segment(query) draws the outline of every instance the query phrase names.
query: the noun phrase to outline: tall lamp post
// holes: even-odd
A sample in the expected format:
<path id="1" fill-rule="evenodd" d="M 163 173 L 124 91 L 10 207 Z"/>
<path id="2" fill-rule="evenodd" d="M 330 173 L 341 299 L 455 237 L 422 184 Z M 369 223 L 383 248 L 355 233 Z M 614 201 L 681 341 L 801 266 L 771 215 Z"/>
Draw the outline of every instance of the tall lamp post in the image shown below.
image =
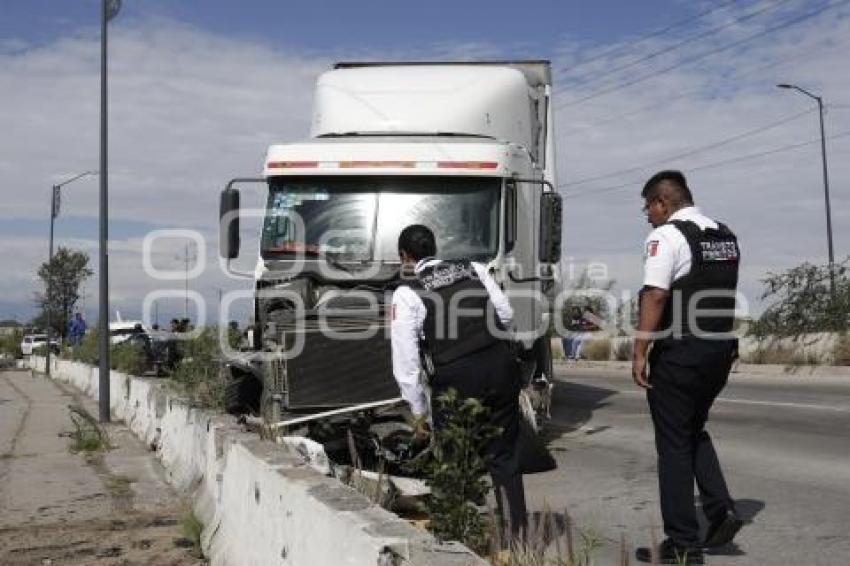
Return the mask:
<path id="1" fill-rule="evenodd" d="M 121 6 L 121 0 L 102 0 L 101 13 L 101 102 L 100 125 L 100 190 L 99 219 L 99 384 L 99 422 L 104 423 L 110 422 L 110 371 L 109 348 L 110 344 L 109 327 L 108 244 L 108 145 L 107 34 L 108 22 L 118 14 Z"/>
<path id="2" fill-rule="evenodd" d="M 59 216 L 61 198 L 60 189 L 64 186 L 86 176 L 98 174 L 96 171 L 85 171 L 52 187 L 51 198 L 50 216 L 49 245 L 48 274 L 46 300 L 47 305 L 46 312 L 47 336 L 46 371 L 48 377 L 51 373 L 51 346 L 52 324 L 52 263 L 54 252 L 54 226 L 55 218 Z"/>
<path id="3" fill-rule="evenodd" d="M 825 201 L 827 234 L 831 301 L 835 301 L 834 253 L 829 190 L 827 159 L 825 140 L 824 117 L 824 106 L 822 98 L 796 85 L 792 84 L 783 83 L 776 85 L 779 88 L 794 90 L 816 101 L 818 106 L 821 141 L 821 146 L 824 190 Z"/>

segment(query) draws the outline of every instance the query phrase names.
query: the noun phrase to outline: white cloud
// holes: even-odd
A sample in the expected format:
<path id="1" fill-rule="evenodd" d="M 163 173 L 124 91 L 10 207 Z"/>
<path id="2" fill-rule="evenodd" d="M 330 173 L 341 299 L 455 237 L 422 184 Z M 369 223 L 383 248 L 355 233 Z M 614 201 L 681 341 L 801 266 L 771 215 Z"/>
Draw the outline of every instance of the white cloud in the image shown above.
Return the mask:
<path id="1" fill-rule="evenodd" d="M 129 26 L 117 22 L 110 35 L 110 213 L 114 222 L 143 220 L 157 226 L 197 228 L 209 238 L 207 274 L 194 287 L 213 298 L 217 290 L 241 287 L 218 273 L 215 253 L 218 192 L 229 178 L 258 175 L 267 144 L 296 140 L 307 135 L 313 79 L 335 59 L 511 58 L 522 47 L 468 43 L 411 46 L 410 53 L 326 53 L 318 55 L 222 37 L 169 21 L 153 19 Z M 569 105 L 605 86 L 630 79 L 746 37 L 798 13 L 799 3 L 793 2 L 764 18 L 755 18 L 609 78 L 596 82 L 593 75 L 680 42 L 683 36 L 658 37 L 631 47 L 627 41 L 588 49 L 569 37 L 553 47 L 559 109 L 557 114 L 560 182 L 565 183 L 647 164 L 754 129 L 806 109 L 813 101 L 773 87 L 776 82 L 795 82 L 823 95 L 828 103 L 850 104 L 850 21 L 837 11 L 581 104 Z M 45 224 L 50 185 L 76 173 L 98 167 L 99 43 L 94 29 L 38 47 L 7 39 L 0 47 L 0 83 L 5 85 L 0 113 L 5 133 L 0 139 L 0 219 L 22 218 Z M 826 258 L 819 146 L 815 144 L 797 150 L 695 171 L 689 177 L 697 199 L 708 213 L 726 221 L 740 234 L 746 256 L 741 285 L 749 295 L 758 293 L 757 279 L 767 270 L 780 270 L 806 259 L 820 261 Z M 647 230 L 637 195 L 643 180 L 662 165 L 658 164 L 617 176 L 563 188 L 564 194 L 593 191 L 625 183 L 629 188 L 566 199 L 565 254 L 579 261 L 604 261 L 621 288 L 636 289 L 640 279 L 640 245 Z M 816 115 L 811 113 L 757 135 L 664 165 L 685 170 L 818 137 Z M 46 254 L 46 239 L 6 236 L 0 242 L 5 264 L 0 289 L 5 299 L 31 302 L 33 273 Z M 137 310 L 142 295 L 160 285 L 142 274 L 139 237 L 112 243 L 111 274 L 113 305 L 124 310 Z M 850 137 L 829 142 L 836 255 L 844 258 L 850 245 L 847 182 L 850 166 L 844 158 Z M 66 188 L 62 216 L 97 217 L 97 181 L 92 177 Z M 850 111 L 836 109 L 827 115 L 828 135 L 850 130 Z M 685 34 L 696 35 L 742 14 L 732 7 L 701 28 L 696 26 Z M 96 260 L 95 241 L 56 242 L 81 246 Z M 262 204 L 261 191 L 245 194 L 246 207 Z M 599 57 L 589 65 L 578 64 L 590 56 Z M 96 279 L 87 286 L 94 296 Z"/>
<path id="2" fill-rule="evenodd" d="M 560 166 L 560 179 L 565 195 L 577 195 L 565 201 L 565 253 L 611 264 L 612 275 L 627 289 L 640 286 L 639 249 L 648 227 L 641 213 L 639 194 L 643 181 L 660 168 L 680 168 L 687 174 L 698 204 L 709 214 L 729 223 L 740 237 L 744 251 L 741 287 L 758 308 L 759 282 L 767 270 L 778 271 L 804 261 L 826 261 L 824 206 L 819 143 L 759 158 L 705 168 L 701 166 L 819 138 L 815 101 L 774 87 L 777 82 L 793 82 L 821 94 L 828 103 L 846 103 L 850 89 L 848 54 L 850 50 L 850 20 L 832 12 L 753 42 L 660 75 L 633 86 L 574 105 L 569 102 L 593 94 L 609 83 L 594 83 L 594 71 L 616 67 L 679 41 L 656 39 L 596 60 L 592 65 L 565 72 L 558 84 L 564 106 L 558 113 Z M 783 11 L 730 28 L 707 42 L 697 41 L 663 61 L 640 65 L 615 76 L 623 83 L 722 45 L 732 43 L 803 12 L 795 12 Z M 850 165 L 842 157 L 850 147 L 847 137 L 828 142 L 836 258 L 846 257 L 850 240 L 846 230 L 849 199 L 846 188 Z M 790 117 L 808 108 L 813 111 L 772 129 L 680 159 L 663 160 Z M 850 112 L 835 110 L 827 114 L 827 136 L 850 131 Z M 624 174 L 584 183 L 574 182 L 631 168 Z M 576 61 L 581 59 L 573 44 L 564 48 Z M 635 262 L 621 261 L 631 253 Z"/>

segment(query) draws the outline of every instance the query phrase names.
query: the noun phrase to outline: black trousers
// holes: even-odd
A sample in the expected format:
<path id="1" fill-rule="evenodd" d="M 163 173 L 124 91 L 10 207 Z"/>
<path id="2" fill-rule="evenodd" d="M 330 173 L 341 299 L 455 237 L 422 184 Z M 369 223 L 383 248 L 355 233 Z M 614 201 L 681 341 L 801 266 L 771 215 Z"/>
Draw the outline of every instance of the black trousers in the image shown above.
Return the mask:
<path id="1" fill-rule="evenodd" d="M 506 344 L 498 343 L 493 346 L 438 367 L 431 381 L 432 399 L 436 399 L 449 388 L 454 388 L 461 399 L 476 398 L 491 410 L 489 423 L 502 429 L 502 434 L 490 442 L 486 448 L 489 471 L 493 481 L 499 514 L 504 517 L 502 505 L 502 492 L 507 500 L 511 525 L 515 533 L 525 529 L 527 516 L 523 481 L 518 459 L 517 442 L 520 417 L 518 399 L 520 388 L 520 376 L 516 362 Z M 446 415 L 441 414 L 439 407 L 433 407 L 435 434 L 439 434 Z"/>
<path id="2" fill-rule="evenodd" d="M 705 427 L 712 404 L 726 384 L 731 367 L 734 344 L 730 341 L 708 341 L 686 338 L 679 340 L 666 340 L 657 342 L 649 356 L 651 388 L 647 394 L 655 431 L 661 508 L 665 534 L 681 546 L 695 546 L 700 543 L 694 496 L 694 481 L 700 494 L 704 513 L 710 522 L 720 520 L 733 505 L 712 441 Z"/>

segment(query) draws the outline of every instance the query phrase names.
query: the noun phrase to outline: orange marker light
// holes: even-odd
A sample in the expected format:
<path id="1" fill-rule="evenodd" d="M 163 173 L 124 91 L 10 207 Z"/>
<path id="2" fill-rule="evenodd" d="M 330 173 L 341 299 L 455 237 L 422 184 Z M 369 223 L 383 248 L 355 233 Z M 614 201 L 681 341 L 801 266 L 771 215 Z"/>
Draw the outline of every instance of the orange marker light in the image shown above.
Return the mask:
<path id="1" fill-rule="evenodd" d="M 268 162 L 266 166 L 270 169 L 278 169 L 301 168 L 316 168 L 320 164 L 316 161 L 277 161 L 275 162 Z"/>
<path id="2" fill-rule="evenodd" d="M 477 169 L 495 169 L 499 166 L 497 162 L 481 161 L 441 161 L 437 163 L 437 168 Z"/>

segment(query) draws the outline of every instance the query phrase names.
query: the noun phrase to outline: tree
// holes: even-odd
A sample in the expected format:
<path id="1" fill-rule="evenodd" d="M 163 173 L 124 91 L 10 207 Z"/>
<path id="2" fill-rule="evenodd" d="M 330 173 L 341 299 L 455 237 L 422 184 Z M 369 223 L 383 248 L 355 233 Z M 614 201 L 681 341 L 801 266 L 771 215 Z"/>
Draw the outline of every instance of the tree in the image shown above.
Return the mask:
<path id="1" fill-rule="evenodd" d="M 779 274 L 770 273 L 763 281 L 765 288 L 761 298 L 773 301 L 754 325 L 750 328 L 750 332 L 758 337 L 771 336 L 799 336 L 806 333 L 821 332 L 846 332 L 850 323 L 850 279 L 848 276 L 849 258 L 834 266 L 835 294 L 833 299 L 830 290 L 830 275 L 829 266 L 814 265 L 807 262 Z"/>
<path id="2" fill-rule="evenodd" d="M 88 266 L 89 256 L 84 252 L 70 249 L 60 246 L 52 261 L 42 263 L 37 273 L 45 288 L 45 293 L 36 293 L 36 303 L 41 308 L 41 313 L 36 320 L 41 321 L 46 325 L 47 311 L 51 315 L 53 331 L 64 338 L 66 334 L 72 311 L 80 297 L 79 293 L 82 282 L 94 273 Z M 50 285 L 50 300 L 48 304 L 48 285 Z"/>

